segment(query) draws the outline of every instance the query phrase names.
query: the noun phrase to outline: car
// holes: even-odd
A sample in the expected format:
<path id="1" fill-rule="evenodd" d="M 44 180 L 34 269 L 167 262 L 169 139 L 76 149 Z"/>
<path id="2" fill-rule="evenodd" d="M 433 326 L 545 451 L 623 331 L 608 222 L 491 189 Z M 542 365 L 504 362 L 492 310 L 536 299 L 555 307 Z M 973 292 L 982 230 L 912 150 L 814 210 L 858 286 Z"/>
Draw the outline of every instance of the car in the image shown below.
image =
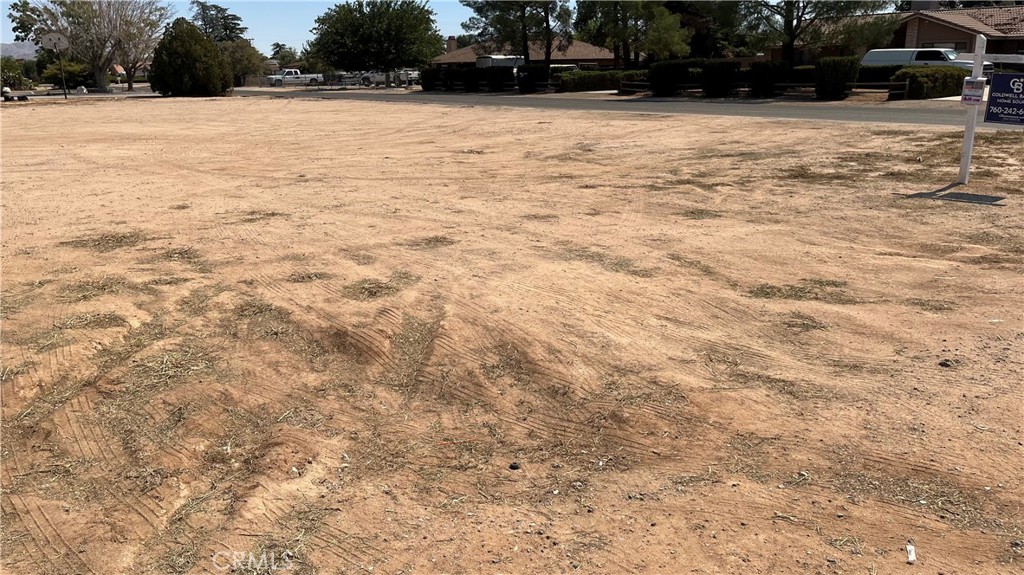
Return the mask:
<path id="1" fill-rule="evenodd" d="M 973 60 L 963 60 L 957 58 L 958 54 L 955 50 L 947 48 L 922 48 L 918 49 L 877 49 L 868 51 L 861 60 L 861 66 L 887 65 L 916 66 L 922 65 L 929 66 L 949 66 L 972 70 L 974 64 Z M 990 78 L 994 72 L 994 65 L 990 62 L 983 62 L 983 77 Z"/>

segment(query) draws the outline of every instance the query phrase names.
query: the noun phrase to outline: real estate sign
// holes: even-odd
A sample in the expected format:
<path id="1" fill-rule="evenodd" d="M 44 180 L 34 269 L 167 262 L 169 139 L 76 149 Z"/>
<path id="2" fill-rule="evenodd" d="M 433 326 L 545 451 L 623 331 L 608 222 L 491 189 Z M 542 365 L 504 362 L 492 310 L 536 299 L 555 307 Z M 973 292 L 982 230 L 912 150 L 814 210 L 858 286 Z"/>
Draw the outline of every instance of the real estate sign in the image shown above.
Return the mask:
<path id="1" fill-rule="evenodd" d="M 988 123 L 998 123 L 1018 125 L 1024 125 L 1024 74 L 996 74 L 992 77 L 987 108 L 984 121 Z"/>

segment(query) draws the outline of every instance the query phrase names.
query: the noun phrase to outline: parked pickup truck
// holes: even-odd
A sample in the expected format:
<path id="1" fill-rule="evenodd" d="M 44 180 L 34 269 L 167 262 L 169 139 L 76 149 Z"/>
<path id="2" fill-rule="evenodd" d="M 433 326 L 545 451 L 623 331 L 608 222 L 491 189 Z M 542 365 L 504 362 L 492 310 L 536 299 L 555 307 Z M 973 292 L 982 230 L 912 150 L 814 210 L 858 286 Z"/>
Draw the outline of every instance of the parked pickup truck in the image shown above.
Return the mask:
<path id="1" fill-rule="evenodd" d="M 284 85 L 317 84 L 323 82 L 323 78 L 322 74 L 301 74 L 299 69 L 282 69 L 278 74 L 266 76 L 271 85 L 280 87 Z"/>

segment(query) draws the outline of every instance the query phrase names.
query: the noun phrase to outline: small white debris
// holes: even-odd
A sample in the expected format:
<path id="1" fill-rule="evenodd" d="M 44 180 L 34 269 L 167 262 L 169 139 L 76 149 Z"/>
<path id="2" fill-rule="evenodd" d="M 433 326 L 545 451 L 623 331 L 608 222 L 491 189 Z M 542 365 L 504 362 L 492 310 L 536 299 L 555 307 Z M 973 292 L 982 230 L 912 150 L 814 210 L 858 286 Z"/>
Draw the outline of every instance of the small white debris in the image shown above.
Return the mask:
<path id="1" fill-rule="evenodd" d="M 915 563 L 916 559 L 916 549 L 914 545 L 908 543 L 906 546 L 907 556 L 908 556 L 907 563 L 911 564 Z"/>

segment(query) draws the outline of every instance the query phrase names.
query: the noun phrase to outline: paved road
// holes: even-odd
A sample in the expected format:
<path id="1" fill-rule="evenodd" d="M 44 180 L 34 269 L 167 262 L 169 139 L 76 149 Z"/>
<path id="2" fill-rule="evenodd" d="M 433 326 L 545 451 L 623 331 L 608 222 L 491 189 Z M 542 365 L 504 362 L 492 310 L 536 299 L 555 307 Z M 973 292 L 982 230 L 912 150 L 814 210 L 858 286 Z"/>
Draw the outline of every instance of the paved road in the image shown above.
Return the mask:
<path id="1" fill-rule="evenodd" d="M 670 100 L 650 98 L 577 98 L 557 96 L 533 96 L 513 94 L 463 94 L 411 92 L 407 93 L 362 91 L 286 91 L 250 90 L 236 87 L 235 94 L 239 96 L 268 96 L 290 98 L 344 99 L 385 102 L 424 103 L 466 106 L 504 106 L 564 110 L 582 110 L 668 114 L 689 114 L 854 122 L 872 122 L 959 126 L 964 124 L 964 110 L 960 106 L 911 108 L 875 106 L 852 106 L 806 103 L 793 103 L 754 101 L 714 102 Z M 986 125 L 995 128 L 1008 128 L 1008 126 Z"/>

